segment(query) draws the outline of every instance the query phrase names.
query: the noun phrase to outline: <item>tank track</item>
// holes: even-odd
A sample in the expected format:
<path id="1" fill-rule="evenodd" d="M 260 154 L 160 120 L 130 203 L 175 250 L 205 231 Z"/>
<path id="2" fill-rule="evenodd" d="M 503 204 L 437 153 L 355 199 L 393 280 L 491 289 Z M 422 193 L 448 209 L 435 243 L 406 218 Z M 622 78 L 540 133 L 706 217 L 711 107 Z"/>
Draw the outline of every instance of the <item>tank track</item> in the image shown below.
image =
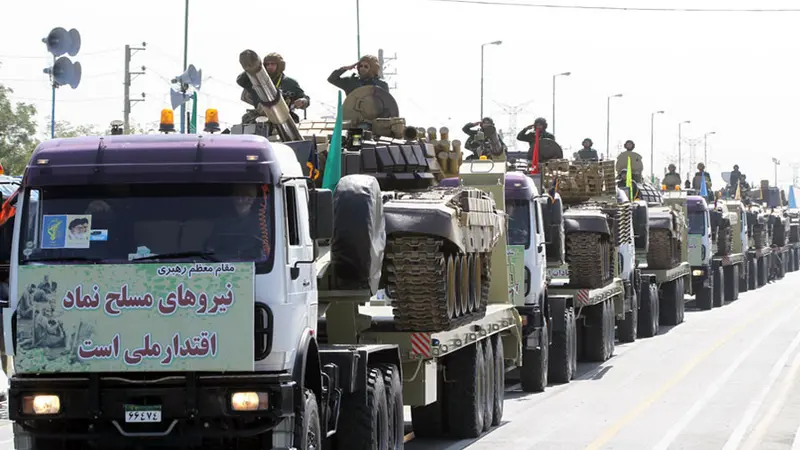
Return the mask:
<path id="1" fill-rule="evenodd" d="M 614 243 L 616 247 L 624 244 L 634 244 L 634 237 L 632 233 L 632 223 L 633 219 L 631 203 L 619 203 L 610 208 L 604 208 L 603 211 L 613 222 L 609 222 L 609 228 L 614 232 Z"/>
<path id="2" fill-rule="evenodd" d="M 591 289 L 603 287 L 613 280 L 614 258 L 615 254 L 612 247 L 612 243 L 602 235 L 595 233 L 576 232 L 567 234 L 566 238 L 567 252 L 567 261 L 569 265 L 569 275 L 570 285 L 575 287 Z"/>
<path id="3" fill-rule="evenodd" d="M 768 242 L 767 239 L 767 233 L 766 226 L 762 224 L 757 224 L 753 226 L 753 232 L 754 244 L 756 249 L 760 249 L 766 247 Z"/>
<path id="4" fill-rule="evenodd" d="M 386 248 L 387 268 L 387 292 L 393 300 L 393 313 L 397 331 L 446 331 L 461 326 L 485 315 L 488 300 L 491 275 L 489 254 L 446 254 L 444 240 L 431 237 L 417 236 L 389 237 Z"/>
<path id="5" fill-rule="evenodd" d="M 679 255 L 677 251 L 675 243 L 669 231 L 661 229 L 650 229 L 650 243 L 647 255 L 647 260 L 648 268 L 658 270 L 665 269 L 669 269 L 673 267 L 677 264 Z"/>
<path id="6" fill-rule="evenodd" d="M 730 226 L 724 228 L 720 227 L 717 233 L 717 247 L 716 256 L 724 256 L 729 255 L 733 246 L 733 237 L 732 230 Z"/>

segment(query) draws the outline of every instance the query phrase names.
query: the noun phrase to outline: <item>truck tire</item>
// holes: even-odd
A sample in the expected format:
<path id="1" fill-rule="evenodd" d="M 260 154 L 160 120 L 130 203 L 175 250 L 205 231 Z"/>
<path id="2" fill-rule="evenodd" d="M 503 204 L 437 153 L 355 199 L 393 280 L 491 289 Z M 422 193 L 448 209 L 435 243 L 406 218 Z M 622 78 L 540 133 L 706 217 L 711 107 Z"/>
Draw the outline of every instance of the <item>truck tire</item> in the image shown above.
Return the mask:
<path id="1" fill-rule="evenodd" d="M 714 306 L 719 307 L 724 306 L 725 290 L 725 273 L 723 267 L 718 267 L 714 272 L 713 285 L 714 283 Z"/>
<path id="2" fill-rule="evenodd" d="M 393 450 L 402 449 L 404 444 L 404 429 L 405 423 L 404 419 L 403 402 L 402 382 L 400 378 L 400 372 L 396 365 L 390 364 L 383 364 L 379 366 L 383 374 L 387 400 L 388 418 L 388 449 Z"/>
<path id="3" fill-rule="evenodd" d="M 656 283 L 651 283 L 649 279 L 641 281 L 640 296 L 640 305 L 638 323 L 638 336 L 644 338 L 653 337 L 657 335 L 659 331 L 659 308 L 658 287 Z"/>
<path id="4" fill-rule="evenodd" d="M 492 426 L 497 426 L 501 423 L 504 411 L 505 375 L 505 367 L 503 343 L 500 335 L 494 335 L 491 339 L 494 350 L 493 354 L 494 358 L 493 368 L 495 372 L 494 377 L 494 397 Z"/>
<path id="5" fill-rule="evenodd" d="M 587 360 L 594 362 L 603 362 L 609 359 L 613 354 L 615 342 L 615 321 L 613 299 L 609 299 L 599 304 L 593 305 L 588 307 L 587 316 L 585 323 L 585 349 Z"/>
<path id="6" fill-rule="evenodd" d="M 739 267 L 738 290 L 739 293 L 747 292 L 749 290 L 748 277 L 748 267 L 749 263 L 745 254 L 745 259 Z"/>
<path id="7" fill-rule="evenodd" d="M 474 343 L 455 352 L 447 358 L 446 367 L 449 379 L 445 386 L 446 410 L 444 414 L 447 420 L 448 429 L 453 438 L 460 439 L 469 439 L 479 437 L 483 430 L 485 393 L 483 393 L 485 373 L 484 357 L 482 347 L 479 343 Z"/>
<path id="8" fill-rule="evenodd" d="M 748 290 L 754 290 L 758 289 L 759 271 L 757 261 L 754 257 L 753 259 L 748 259 L 748 268 L 747 272 L 748 286 Z"/>
<path id="9" fill-rule="evenodd" d="M 484 362 L 484 375 L 483 379 L 484 387 L 484 395 L 483 431 L 487 431 L 492 427 L 494 409 L 495 383 L 494 357 L 493 350 L 493 346 L 490 338 L 482 340 L 479 344 L 483 346 Z"/>
<path id="10" fill-rule="evenodd" d="M 389 415 L 383 374 L 380 369 L 371 366 L 367 371 L 366 386 L 361 390 L 345 396 L 342 402 L 342 411 L 337 429 L 337 436 L 338 448 L 344 448 L 362 450 L 367 450 L 388 448 L 389 423 Z"/>
<path id="11" fill-rule="evenodd" d="M 740 278 L 739 275 L 740 265 L 733 265 L 725 267 L 724 279 L 725 283 L 724 296 L 724 301 L 731 302 L 737 300 L 739 295 L 739 282 Z"/>
<path id="12" fill-rule="evenodd" d="M 574 371 L 577 364 L 577 342 L 575 312 L 573 307 L 567 307 L 564 312 L 563 317 L 554 317 L 554 320 L 564 321 L 559 327 L 563 331 L 554 331 L 553 335 L 549 365 L 549 380 L 555 383 L 569 383 L 574 375 Z"/>
<path id="13" fill-rule="evenodd" d="M 639 312 L 638 295 L 637 290 L 633 288 L 633 283 L 628 287 L 631 291 L 631 311 L 627 311 L 623 320 L 619 322 L 617 330 L 617 336 L 621 342 L 626 343 L 636 342 L 638 327 L 638 316 Z"/>
<path id="14" fill-rule="evenodd" d="M 714 290 L 715 284 L 712 279 L 711 286 L 706 287 L 701 285 L 697 287 L 695 294 L 695 306 L 700 310 L 710 310 L 714 307 L 715 289 Z M 716 278 L 716 276 L 712 274 L 712 278 Z"/>
<path id="15" fill-rule="evenodd" d="M 684 302 L 683 299 L 683 279 L 680 278 L 663 284 L 661 288 L 660 305 L 660 325 L 671 326 L 675 326 L 681 323 L 683 319 Z"/>
<path id="16" fill-rule="evenodd" d="M 767 284 L 768 279 L 769 269 L 768 262 L 766 257 L 758 258 L 758 272 L 757 287 L 760 288 Z"/>
<path id="17" fill-rule="evenodd" d="M 312 448 L 315 449 L 321 449 L 323 439 L 320 421 L 319 409 L 314 392 L 309 389 L 305 389 L 304 394 L 305 398 L 304 403 L 302 428 L 303 429 L 298 448 L 304 450 Z"/>
<path id="18" fill-rule="evenodd" d="M 544 325 L 541 331 L 540 348 L 536 349 L 527 348 L 523 349 L 523 363 L 521 368 L 519 369 L 521 386 L 524 392 L 543 392 L 548 383 L 549 347 L 549 330 L 546 319 Z"/>

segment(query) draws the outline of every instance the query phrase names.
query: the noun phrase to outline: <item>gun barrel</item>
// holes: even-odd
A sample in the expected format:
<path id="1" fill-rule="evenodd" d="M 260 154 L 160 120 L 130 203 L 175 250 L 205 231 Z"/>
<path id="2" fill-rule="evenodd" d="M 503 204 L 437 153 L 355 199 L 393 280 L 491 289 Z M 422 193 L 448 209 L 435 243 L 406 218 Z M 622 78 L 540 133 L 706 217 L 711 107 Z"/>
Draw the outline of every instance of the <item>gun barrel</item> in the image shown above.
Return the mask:
<path id="1" fill-rule="evenodd" d="M 254 90 L 261 103 L 256 107 L 259 111 L 266 115 L 270 122 L 275 126 L 282 141 L 298 141 L 303 139 L 295 123 L 291 117 L 289 108 L 267 73 L 258 54 L 251 50 L 245 50 L 240 55 L 239 60 L 241 65 L 251 82 Z"/>

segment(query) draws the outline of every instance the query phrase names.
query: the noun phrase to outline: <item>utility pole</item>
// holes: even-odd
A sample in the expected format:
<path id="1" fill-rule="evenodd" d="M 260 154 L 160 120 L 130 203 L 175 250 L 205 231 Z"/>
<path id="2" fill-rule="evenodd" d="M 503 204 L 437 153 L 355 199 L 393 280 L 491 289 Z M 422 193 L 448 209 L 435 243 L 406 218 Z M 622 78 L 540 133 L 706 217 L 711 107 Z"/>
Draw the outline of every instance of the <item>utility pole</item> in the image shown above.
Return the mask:
<path id="1" fill-rule="evenodd" d="M 774 165 L 774 181 L 776 188 L 778 185 L 778 167 L 780 164 L 780 160 L 777 160 L 779 159 L 772 157 L 772 161 Z"/>
<path id="2" fill-rule="evenodd" d="M 188 37 L 189 15 L 189 0 L 185 0 L 184 32 L 183 67 L 184 73 L 188 67 Z M 186 115 L 185 102 L 181 104 L 180 133 L 185 133 L 186 119 Z"/>
<path id="3" fill-rule="evenodd" d="M 396 89 L 397 87 L 396 83 L 390 84 L 388 79 L 384 77 L 390 77 L 397 75 L 396 69 L 394 72 L 387 72 L 388 67 L 386 63 L 392 61 L 396 61 L 397 57 L 396 53 L 390 57 L 385 57 L 383 49 L 379 49 L 378 52 L 379 65 L 380 69 L 379 77 L 385 80 L 390 89 Z"/>
<path id="4" fill-rule="evenodd" d="M 141 72 L 130 72 L 130 64 L 132 56 L 136 51 L 141 51 L 146 50 L 146 42 L 142 42 L 142 47 L 132 47 L 128 45 L 125 46 L 124 82 L 124 107 L 123 111 L 124 115 L 123 122 L 123 134 L 130 134 L 130 115 L 132 103 L 144 101 L 146 95 L 142 93 L 142 99 L 130 99 L 130 88 L 132 79 L 139 75 L 145 74 L 146 66 L 141 66 Z"/>

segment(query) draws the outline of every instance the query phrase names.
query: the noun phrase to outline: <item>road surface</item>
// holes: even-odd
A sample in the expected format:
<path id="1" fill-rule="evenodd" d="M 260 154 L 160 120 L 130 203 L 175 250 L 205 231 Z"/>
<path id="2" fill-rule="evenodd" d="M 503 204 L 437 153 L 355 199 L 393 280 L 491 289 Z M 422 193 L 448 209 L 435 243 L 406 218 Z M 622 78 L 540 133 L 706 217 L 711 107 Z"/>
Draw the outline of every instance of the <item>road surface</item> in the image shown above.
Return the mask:
<path id="1" fill-rule="evenodd" d="M 674 327 L 662 327 L 660 336 L 617 346 L 614 357 L 602 364 L 580 364 L 578 378 L 569 384 L 552 386 L 541 394 L 524 394 L 512 385 L 506 394 L 504 423 L 475 441 L 424 441 L 415 439 L 406 444 L 406 450 L 422 450 L 573 449 L 629 449 L 768 450 L 775 449 L 800 450 L 800 437 L 795 441 L 800 423 L 800 273 L 793 273 L 756 291 L 741 294 L 738 300 L 711 311 L 695 311 L 688 305 L 684 324 Z"/>

